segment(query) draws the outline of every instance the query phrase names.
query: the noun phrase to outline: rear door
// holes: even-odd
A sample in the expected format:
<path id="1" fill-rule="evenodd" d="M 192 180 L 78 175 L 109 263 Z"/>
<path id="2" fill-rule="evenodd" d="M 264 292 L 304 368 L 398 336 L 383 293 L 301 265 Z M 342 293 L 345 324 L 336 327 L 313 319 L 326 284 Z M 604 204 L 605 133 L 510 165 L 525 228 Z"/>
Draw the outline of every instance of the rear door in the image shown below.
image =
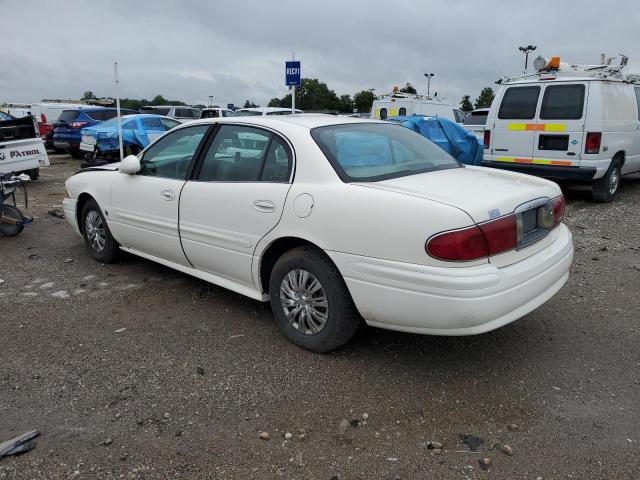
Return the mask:
<path id="1" fill-rule="evenodd" d="M 202 164 L 196 177 L 185 185 L 180 196 L 179 221 L 180 236 L 185 254 L 194 267 L 247 286 L 253 286 L 251 268 L 256 244 L 279 222 L 290 186 L 293 163 L 292 150 L 284 139 L 271 131 L 244 125 L 225 124 L 220 127 L 203 157 Z"/>
<path id="2" fill-rule="evenodd" d="M 585 107 L 588 91 L 587 82 L 583 83 L 545 84 L 534 136 L 533 163 L 544 165 L 571 166 L 579 166 L 583 144 Z"/>
<path id="3" fill-rule="evenodd" d="M 535 117 L 541 90 L 540 85 L 508 86 L 503 93 L 492 133 L 490 154 L 494 156 L 493 160 L 502 162 L 531 163 L 534 147 L 536 124 Z"/>

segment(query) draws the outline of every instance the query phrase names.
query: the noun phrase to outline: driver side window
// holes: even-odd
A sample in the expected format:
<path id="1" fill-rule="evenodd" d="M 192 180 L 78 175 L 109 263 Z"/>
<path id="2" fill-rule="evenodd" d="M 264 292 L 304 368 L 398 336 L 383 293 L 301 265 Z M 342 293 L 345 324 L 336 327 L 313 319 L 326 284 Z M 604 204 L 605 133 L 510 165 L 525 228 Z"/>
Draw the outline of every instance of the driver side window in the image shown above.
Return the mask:
<path id="1" fill-rule="evenodd" d="M 186 180 L 187 175 L 194 156 L 198 147 L 209 127 L 208 125 L 200 125 L 196 126 L 183 128 L 167 134 L 147 150 L 142 157 L 140 175 L 167 178 L 181 180 Z"/>

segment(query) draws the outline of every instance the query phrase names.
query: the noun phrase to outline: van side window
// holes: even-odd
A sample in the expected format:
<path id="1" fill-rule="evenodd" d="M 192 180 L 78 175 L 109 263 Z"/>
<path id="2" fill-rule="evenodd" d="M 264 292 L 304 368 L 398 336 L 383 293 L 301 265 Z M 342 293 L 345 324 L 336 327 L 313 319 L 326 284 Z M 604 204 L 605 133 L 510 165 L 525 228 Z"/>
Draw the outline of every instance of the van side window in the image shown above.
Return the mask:
<path id="1" fill-rule="evenodd" d="M 380 111 L 380 118 L 381 120 L 385 120 L 387 117 L 387 109 L 385 108 L 381 108 Z"/>
<path id="2" fill-rule="evenodd" d="M 402 116 L 406 116 L 406 109 L 405 107 L 401 107 L 399 110 L 399 115 Z"/>
<path id="3" fill-rule="evenodd" d="M 498 119 L 533 119 L 535 115 L 540 90 L 540 86 L 529 86 L 527 87 L 511 87 L 507 89 L 503 97 L 501 105 L 498 114 Z"/>
<path id="4" fill-rule="evenodd" d="M 555 85 L 546 87 L 543 97 L 540 114 L 540 119 L 580 119 L 583 114 L 585 91 L 585 86 L 581 84 L 575 84 L 573 85 Z"/>
<path id="5" fill-rule="evenodd" d="M 634 87 L 636 98 L 638 110 L 638 117 L 640 121 L 640 87 Z"/>

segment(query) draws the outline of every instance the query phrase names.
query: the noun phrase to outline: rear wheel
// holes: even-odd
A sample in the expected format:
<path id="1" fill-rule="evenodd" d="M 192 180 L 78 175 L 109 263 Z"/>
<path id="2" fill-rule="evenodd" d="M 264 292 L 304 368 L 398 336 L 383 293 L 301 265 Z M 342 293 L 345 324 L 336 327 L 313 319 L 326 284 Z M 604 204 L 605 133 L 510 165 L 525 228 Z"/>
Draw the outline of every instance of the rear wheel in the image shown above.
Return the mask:
<path id="1" fill-rule="evenodd" d="M 4 205 L 0 213 L 1 216 L 9 221 L 9 223 L 6 223 L 0 220 L 0 235 L 7 236 L 16 236 L 23 230 L 24 226 L 21 224 L 14 223 L 23 219 L 23 216 L 19 209 L 14 206 L 10 205 Z"/>
<path id="2" fill-rule="evenodd" d="M 594 182 L 592 195 L 594 200 L 597 202 L 607 203 L 613 200 L 619 188 L 621 180 L 621 169 L 622 163 L 619 159 L 614 158 L 611 163 L 609 168 L 604 176 Z"/>
<path id="3" fill-rule="evenodd" d="M 86 153 L 78 148 L 70 148 L 68 151 L 71 156 L 76 159 L 83 159 L 85 154 Z"/>
<path id="4" fill-rule="evenodd" d="M 97 203 L 92 198 L 85 203 L 82 212 L 81 217 L 83 237 L 90 256 L 98 261 L 106 263 L 110 263 L 118 259 L 121 253 L 119 246 L 111 234 L 105 219 Z"/>
<path id="5" fill-rule="evenodd" d="M 269 285 L 272 309 L 276 322 L 287 338 L 297 345 L 314 352 L 328 352 L 341 346 L 350 340 L 359 327 L 361 320 L 345 283 L 336 267 L 324 253 L 312 247 L 299 247 L 284 254 L 276 263 L 271 274 Z"/>

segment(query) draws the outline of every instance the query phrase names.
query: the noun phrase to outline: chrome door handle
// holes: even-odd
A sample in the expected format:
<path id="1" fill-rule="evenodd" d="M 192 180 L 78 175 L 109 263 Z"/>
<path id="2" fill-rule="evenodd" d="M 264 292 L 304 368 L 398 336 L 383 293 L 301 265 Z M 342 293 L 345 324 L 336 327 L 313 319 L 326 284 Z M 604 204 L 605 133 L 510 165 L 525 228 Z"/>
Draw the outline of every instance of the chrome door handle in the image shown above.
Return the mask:
<path id="1" fill-rule="evenodd" d="M 253 202 L 254 208 L 260 212 L 265 213 L 269 213 L 275 211 L 276 207 L 275 203 L 271 201 L 267 200 L 257 200 Z"/>
<path id="2" fill-rule="evenodd" d="M 175 194 L 173 191 L 169 190 L 164 190 L 160 192 L 160 194 L 161 198 L 166 201 L 173 201 L 175 198 Z"/>

